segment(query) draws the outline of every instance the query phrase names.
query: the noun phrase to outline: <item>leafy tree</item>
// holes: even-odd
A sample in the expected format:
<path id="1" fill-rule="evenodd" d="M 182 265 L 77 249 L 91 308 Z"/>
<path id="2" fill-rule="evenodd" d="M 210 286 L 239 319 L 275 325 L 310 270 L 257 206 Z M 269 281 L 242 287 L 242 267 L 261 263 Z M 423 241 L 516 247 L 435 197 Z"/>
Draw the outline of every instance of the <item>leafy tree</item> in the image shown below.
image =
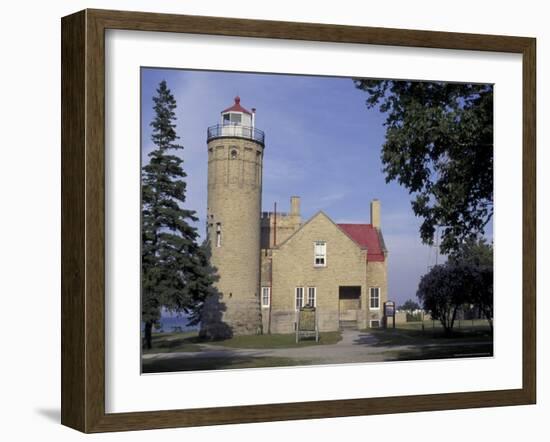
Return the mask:
<path id="1" fill-rule="evenodd" d="M 491 331 L 493 330 L 493 275 L 493 268 L 486 267 L 478 268 L 478 273 L 475 287 L 471 298 L 472 304 L 477 305 L 489 323 Z"/>
<path id="2" fill-rule="evenodd" d="M 472 266 L 443 264 L 435 266 L 426 274 L 421 279 L 417 292 L 417 296 L 422 303 L 425 310 L 430 311 L 432 318 L 440 321 L 446 333 L 451 334 L 458 311 L 461 306 L 469 302 L 476 287 L 475 283 L 476 279 L 475 270 Z"/>
<path id="3" fill-rule="evenodd" d="M 420 229 L 421 240 L 432 245 L 436 229 L 441 226 L 442 238 L 440 249 L 443 254 L 456 250 L 463 241 L 483 233 L 493 214 L 493 86 L 486 84 L 480 84 L 356 79 L 355 86 L 369 94 L 366 103 L 368 108 L 379 106 L 380 111 L 386 114 L 386 139 L 382 149 L 381 158 L 387 182 L 395 181 L 407 188 L 414 198 L 411 202 L 415 215 L 423 219 Z"/>
<path id="4" fill-rule="evenodd" d="M 175 129 L 175 117 L 176 101 L 165 81 L 161 81 L 153 98 L 155 115 L 151 123 L 153 129 L 151 139 L 156 147 L 149 153 L 149 162 L 142 167 L 142 320 L 145 326 L 144 346 L 151 349 L 151 336 L 153 326 L 159 322 L 163 308 L 169 311 L 191 313 L 191 321 L 198 321 L 200 317 L 198 313 L 211 284 L 212 277 L 207 262 L 207 253 L 197 244 L 198 236 L 197 229 L 191 225 L 197 218 L 194 211 L 183 208 L 186 192 L 185 173 L 183 169 L 183 159 L 174 153 L 184 148 L 176 142 L 178 138 Z"/>
<path id="5" fill-rule="evenodd" d="M 411 299 L 409 299 L 399 307 L 402 311 L 403 310 L 407 311 L 412 314 L 414 311 L 420 309 L 420 305 L 418 303 Z"/>
<path id="6" fill-rule="evenodd" d="M 399 309 L 405 311 L 407 314 L 407 319 L 408 321 L 413 320 L 421 320 L 417 317 L 422 316 L 418 314 L 416 315 L 415 316 L 415 311 L 419 310 L 421 308 L 419 304 L 413 300 L 409 299 L 399 307 Z"/>
<path id="7" fill-rule="evenodd" d="M 485 238 L 469 238 L 469 239 L 460 244 L 457 249 L 448 256 L 448 261 L 453 264 L 470 264 L 477 267 L 493 267 L 493 248 L 492 244 L 489 244 Z"/>
<path id="8" fill-rule="evenodd" d="M 458 250 L 449 256 L 448 262 L 453 265 L 470 266 L 473 268 L 474 278 L 474 287 L 469 302 L 479 308 L 489 323 L 492 331 L 493 327 L 493 246 L 481 237 L 480 239 L 469 239 L 459 246 Z"/>

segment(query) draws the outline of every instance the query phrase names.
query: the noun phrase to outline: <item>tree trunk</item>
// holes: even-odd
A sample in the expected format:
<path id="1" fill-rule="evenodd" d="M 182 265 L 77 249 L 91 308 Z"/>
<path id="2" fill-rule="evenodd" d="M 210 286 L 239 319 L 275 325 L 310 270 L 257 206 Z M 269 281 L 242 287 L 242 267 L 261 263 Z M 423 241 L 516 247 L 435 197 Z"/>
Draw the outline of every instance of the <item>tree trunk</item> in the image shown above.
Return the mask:
<path id="1" fill-rule="evenodd" d="M 146 349 L 151 349 L 152 347 L 152 332 L 153 322 L 149 321 L 148 320 L 145 324 L 145 328 L 144 345 Z"/>
<path id="2" fill-rule="evenodd" d="M 449 319 L 447 314 L 442 314 L 440 317 L 440 321 L 443 327 L 444 332 L 447 336 L 449 333 Z"/>
<path id="3" fill-rule="evenodd" d="M 451 336 L 454 325 L 454 324 L 456 317 L 457 312 L 457 308 L 456 306 L 453 310 L 450 323 L 449 332 L 449 336 L 450 334 Z"/>
<path id="4" fill-rule="evenodd" d="M 483 311 L 484 315 L 486 318 L 489 324 L 491 333 L 493 333 L 493 321 L 491 312 L 488 312 L 488 311 L 484 309 Z"/>

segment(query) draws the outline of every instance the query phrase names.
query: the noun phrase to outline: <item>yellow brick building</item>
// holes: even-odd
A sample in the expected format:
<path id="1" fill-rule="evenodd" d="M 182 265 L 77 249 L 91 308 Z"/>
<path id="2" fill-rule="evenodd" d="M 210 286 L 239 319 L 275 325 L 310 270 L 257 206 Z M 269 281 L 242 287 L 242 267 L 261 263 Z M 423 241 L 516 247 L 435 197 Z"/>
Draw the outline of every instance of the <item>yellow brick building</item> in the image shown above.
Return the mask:
<path id="1" fill-rule="evenodd" d="M 216 267 L 219 278 L 216 284 L 218 294 L 209 298 L 204 307 L 201 328 L 202 336 L 225 337 L 232 335 L 266 333 L 292 333 L 295 329 L 297 310 L 307 305 L 314 306 L 317 312 L 320 331 L 333 331 L 343 327 L 380 327 L 383 322 L 383 307 L 387 297 L 387 253 L 381 230 L 380 200 L 371 201 L 371 224 L 337 224 L 321 211 L 305 222 L 300 217 L 300 197 L 291 197 L 289 213 L 261 212 L 262 171 L 265 136 L 255 125 L 255 110 L 249 111 L 240 105 L 240 98 L 236 96 L 234 105 L 222 111 L 220 123 L 208 129 L 208 189 L 207 232 L 212 254 L 212 264 Z"/>

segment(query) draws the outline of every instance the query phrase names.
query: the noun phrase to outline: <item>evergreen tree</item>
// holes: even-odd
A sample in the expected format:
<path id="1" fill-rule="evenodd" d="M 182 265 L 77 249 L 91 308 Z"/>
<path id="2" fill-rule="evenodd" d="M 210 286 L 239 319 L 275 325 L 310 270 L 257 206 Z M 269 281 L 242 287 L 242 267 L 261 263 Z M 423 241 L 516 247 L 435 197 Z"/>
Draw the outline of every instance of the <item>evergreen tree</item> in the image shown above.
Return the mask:
<path id="1" fill-rule="evenodd" d="M 220 279 L 216 268 L 211 265 L 211 248 L 208 240 L 204 240 L 197 252 L 197 257 L 199 265 L 194 269 L 196 273 L 194 278 L 190 282 L 189 290 L 193 293 L 201 294 L 196 296 L 192 305 L 191 304 L 187 310 L 189 314 L 189 325 L 196 325 L 201 322 L 203 314 L 203 307 L 207 298 L 216 297 L 219 293 L 213 284 Z"/>
<path id="2" fill-rule="evenodd" d="M 153 129 L 151 138 L 156 148 L 149 153 L 149 161 L 142 169 L 142 320 L 145 326 L 145 348 L 151 348 L 152 327 L 160 320 L 162 309 L 177 312 L 192 312 L 192 319 L 197 317 L 212 280 L 204 251 L 199 245 L 197 229 L 191 224 L 197 220 L 195 211 L 183 208 L 186 192 L 185 173 L 183 169 L 183 159 L 174 152 L 184 149 L 177 142 L 175 119 L 176 100 L 167 86 L 166 81 L 161 81 L 153 98 L 155 115 L 151 124 Z"/>

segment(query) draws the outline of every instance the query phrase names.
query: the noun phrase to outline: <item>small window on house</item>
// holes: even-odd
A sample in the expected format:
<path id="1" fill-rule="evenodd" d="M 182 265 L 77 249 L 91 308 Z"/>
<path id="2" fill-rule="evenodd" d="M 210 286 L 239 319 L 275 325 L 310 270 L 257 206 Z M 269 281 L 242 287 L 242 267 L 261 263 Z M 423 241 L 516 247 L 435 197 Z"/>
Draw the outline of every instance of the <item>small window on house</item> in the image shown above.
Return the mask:
<path id="1" fill-rule="evenodd" d="M 370 288 L 370 304 L 369 302 L 370 309 L 380 309 L 380 288 L 378 287 L 374 287 Z"/>
<path id="2" fill-rule="evenodd" d="M 314 244 L 314 266 L 317 267 L 322 267 L 326 266 L 326 242 L 324 241 L 316 241 Z"/>
<path id="3" fill-rule="evenodd" d="M 307 296 L 307 305 L 312 307 L 316 307 L 316 287 L 308 287 Z"/>
<path id="4" fill-rule="evenodd" d="M 221 247 L 222 236 L 221 223 L 217 223 L 216 226 L 216 247 Z"/>
<path id="5" fill-rule="evenodd" d="M 296 287 L 295 292 L 295 306 L 296 310 L 299 310 L 304 304 L 304 288 L 302 287 Z"/>
<path id="6" fill-rule="evenodd" d="M 262 307 L 269 307 L 270 305 L 270 287 L 262 287 L 262 292 L 261 290 L 262 296 L 261 301 Z"/>
<path id="7" fill-rule="evenodd" d="M 230 153 L 230 158 L 233 159 L 237 159 L 238 155 L 238 151 L 236 149 L 232 149 Z"/>
<path id="8" fill-rule="evenodd" d="M 370 328 L 380 328 L 380 320 L 370 320 Z"/>
<path id="9" fill-rule="evenodd" d="M 242 115 L 238 113 L 231 113 L 230 115 L 231 123 L 234 124 L 239 124 L 241 123 L 241 119 Z"/>
<path id="10" fill-rule="evenodd" d="M 229 124 L 230 122 L 230 114 L 228 113 L 223 115 L 223 123 L 225 124 Z"/>

